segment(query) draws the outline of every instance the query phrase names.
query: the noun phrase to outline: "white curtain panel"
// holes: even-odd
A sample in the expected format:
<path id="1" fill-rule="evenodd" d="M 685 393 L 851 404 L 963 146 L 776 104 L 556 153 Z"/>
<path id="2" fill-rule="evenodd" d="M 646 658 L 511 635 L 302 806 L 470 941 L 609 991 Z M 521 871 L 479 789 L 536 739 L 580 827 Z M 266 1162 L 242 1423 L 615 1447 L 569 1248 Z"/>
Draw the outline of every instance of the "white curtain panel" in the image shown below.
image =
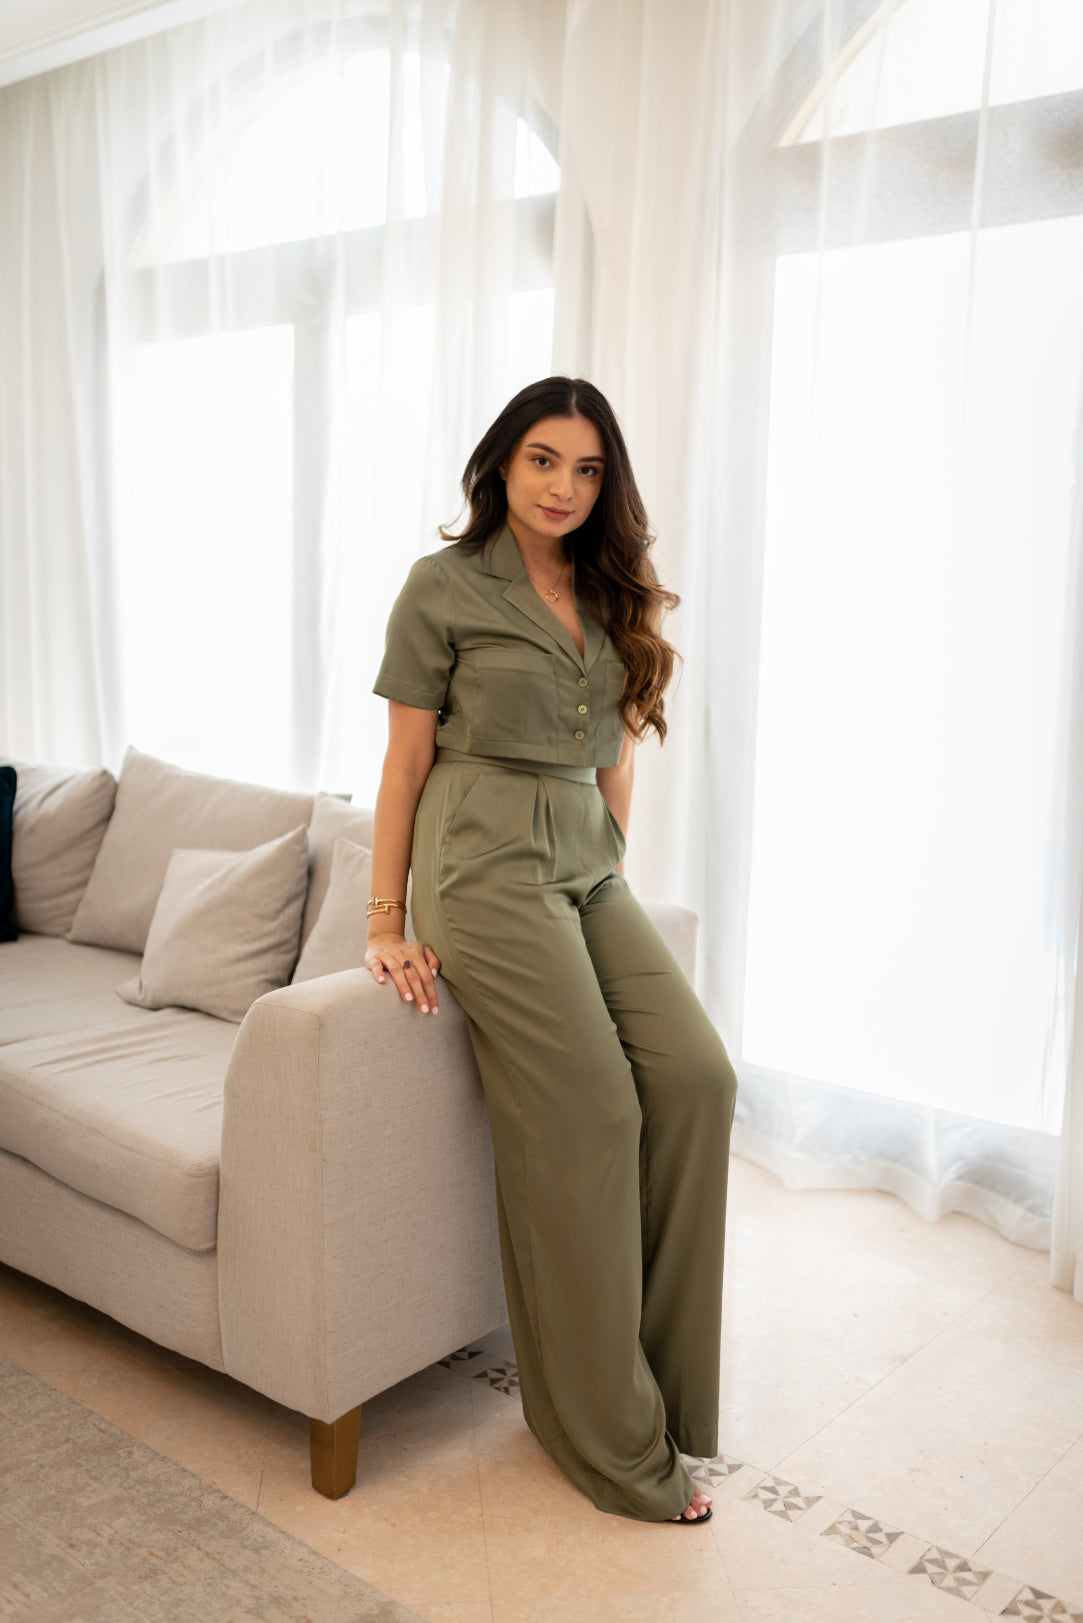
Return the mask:
<path id="1" fill-rule="evenodd" d="M 1049 1247 L 1062 1118 L 1053 1279 L 1080 1294 L 1083 1235 L 1083 1103 L 1083 1035 L 1072 1040 L 1083 828 L 1083 709 L 1077 688 L 1083 619 L 1070 575 L 1079 547 L 1080 394 L 1083 377 L 1083 11 L 1071 0 L 693 1 L 585 0 L 570 7 L 564 78 L 562 187 L 557 219 L 558 363 L 589 371 L 622 411 L 656 530 L 658 573 L 683 596 L 671 633 L 687 659 L 665 747 L 642 749 L 629 867 L 640 890 L 686 900 L 704 917 L 702 990 L 741 1077 L 735 1147 L 797 1186 L 873 1186 L 894 1191 L 929 1219 L 967 1211 L 1022 1244 Z"/>
<path id="2" fill-rule="evenodd" d="M 119 765 L 127 741 L 194 768 L 299 787 L 347 788 L 372 803 L 386 729 L 386 705 L 370 695 L 388 609 L 412 559 L 440 544 L 435 527 L 458 516 L 460 469 L 484 426 L 517 388 L 551 370 L 553 225 L 563 5 L 529 0 L 257 0 L 0 91 L 3 450 L 3 725 L 7 748 L 24 755 Z"/>

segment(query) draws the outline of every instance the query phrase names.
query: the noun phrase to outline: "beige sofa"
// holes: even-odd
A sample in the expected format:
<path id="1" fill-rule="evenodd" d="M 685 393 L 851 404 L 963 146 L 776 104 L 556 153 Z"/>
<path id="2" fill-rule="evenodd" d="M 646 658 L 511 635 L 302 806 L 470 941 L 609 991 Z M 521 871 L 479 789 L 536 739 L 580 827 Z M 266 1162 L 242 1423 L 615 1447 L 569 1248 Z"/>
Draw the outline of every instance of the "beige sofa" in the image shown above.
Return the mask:
<path id="1" fill-rule="evenodd" d="M 335 1498 L 355 1482 L 362 1402 L 505 1321 L 487 1117 L 463 1014 L 445 988 L 439 1018 L 423 1017 L 358 964 L 372 815 L 339 796 L 296 794 L 185 771 L 129 747 L 119 778 L 3 757 L 18 772 L 12 857 L 18 940 L 0 943 L 0 1259 L 102 1310 L 147 1337 L 228 1374 L 310 1418 L 314 1487 Z M 652 904 L 652 914 L 690 975 L 697 919 L 685 909 Z"/>

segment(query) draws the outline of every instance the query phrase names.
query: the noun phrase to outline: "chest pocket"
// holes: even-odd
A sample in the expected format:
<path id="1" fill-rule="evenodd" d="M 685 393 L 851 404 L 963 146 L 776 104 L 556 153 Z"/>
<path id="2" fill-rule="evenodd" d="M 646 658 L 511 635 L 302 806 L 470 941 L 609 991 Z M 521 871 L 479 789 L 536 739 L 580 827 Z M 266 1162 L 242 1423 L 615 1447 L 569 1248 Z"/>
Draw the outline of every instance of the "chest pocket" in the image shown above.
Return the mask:
<path id="1" fill-rule="evenodd" d="M 460 659 L 471 675 L 470 690 L 465 696 L 466 719 L 473 745 L 489 743 L 520 743 L 537 747 L 553 743 L 557 740 L 558 708 L 557 656 L 540 649 L 495 646 L 473 649 Z"/>

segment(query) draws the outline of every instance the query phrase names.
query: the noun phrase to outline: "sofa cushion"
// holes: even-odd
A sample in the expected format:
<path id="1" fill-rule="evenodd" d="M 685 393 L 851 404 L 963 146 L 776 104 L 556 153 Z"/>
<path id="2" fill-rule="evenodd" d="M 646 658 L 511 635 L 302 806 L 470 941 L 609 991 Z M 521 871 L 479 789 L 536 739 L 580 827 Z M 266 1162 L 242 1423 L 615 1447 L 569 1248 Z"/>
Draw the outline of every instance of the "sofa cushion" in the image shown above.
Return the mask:
<path id="1" fill-rule="evenodd" d="M 310 863 L 309 885 L 301 933 L 302 948 L 316 924 L 330 881 L 335 842 L 343 837 L 357 845 L 372 849 L 373 811 L 369 809 L 352 806 L 337 796 L 321 792 L 315 795 L 309 829 Z"/>
<path id="2" fill-rule="evenodd" d="M 307 825 L 302 824 L 288 834 L 245 852 L 177 849 L 171 857 L 148 934 L 139 974 L 116 988 L 122 999 L 148 1008 L 181 1005 L 239 1023 L 256 998 L 287 983 L 295 962 L 308 873 Z"/>
<path id="3" fill-rule="evenodd" d="M 116 790 L 116 804 L 84 894 L 68 932 L 68 940 L 142 953 L 170 857 L 176 848 L 244 851 L 288 833 L 311 819 L 313 796 L 205 775 L 177 767 L 128 746 Z"/>
<path id="4" fill-rule="evenodd" d="M 92 1026 L 116 1023 L 120 1019 L 140 1019 L 140 1012 L 117 1001 L 115 989 L 119 979 L 139 970 L 139 956 L 106 949 L 74 944 L 56 936 L 22 933 L 17 942 L 6 945 L 0 953 L 0 1044 L 19 1042 L 39 1036 L 82 1030 Z"/>
<path id="5" fill-rule="evenodd" d="M 16 769 L 10 765 L 0 765 L 0 942 L 11 942 L 17 940 L 18 934 L 15 923 L 15 898 L 11 864 L 14 810 L 17 781 Z"/>
<path id="6" fill-rule="evenodd" d="M 17 774 L 12 853 L 12 868 L 16 897 L 15 921 L 18 930 L 66 937 L 94 866 L 114 805 L 117 781 L 107 769 L 83 770 L 2 756 L 4 763 L 13 766 Z"/>
<path id="7" fill-rule="evenodd" d="M 0 1048 L 0 1147 L 20 1156 L 74 1189 L 137 1218 L 181 1246 L 202 1252 L 216 1245 L 218 1173 L 224 1079 L 238 1027 L 192 1011 L 170 1010 L 161 1012 L 133 1011 L 138 1017 L 76 1033 L 41 1037 Z"/>
<path id="8" fill-rule="evenodd" d="M 367 940 L 366 904 L 371 891 L 371 851 L 344 838 L 335 841 L 330 881 L 316 925 L 302 951 L 292 978 L 295 983 L 363 966 Z"/>

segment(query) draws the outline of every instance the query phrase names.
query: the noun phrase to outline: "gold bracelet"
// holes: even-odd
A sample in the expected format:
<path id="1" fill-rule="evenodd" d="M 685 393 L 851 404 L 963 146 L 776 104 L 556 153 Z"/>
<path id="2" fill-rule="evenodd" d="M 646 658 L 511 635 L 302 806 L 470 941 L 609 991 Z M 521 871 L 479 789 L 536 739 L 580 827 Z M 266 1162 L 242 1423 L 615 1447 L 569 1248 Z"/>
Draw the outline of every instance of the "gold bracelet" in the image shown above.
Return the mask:
<path id="1" fill-rule="evenodd" d="M 400 908 L 406 913 L 406 902 L 388 898 L 382 898 L 372 895 L 368 900 L 366 912 L 366 917 L 371 917 L 377 913 L 389 914 L 392 908 Z"/>

